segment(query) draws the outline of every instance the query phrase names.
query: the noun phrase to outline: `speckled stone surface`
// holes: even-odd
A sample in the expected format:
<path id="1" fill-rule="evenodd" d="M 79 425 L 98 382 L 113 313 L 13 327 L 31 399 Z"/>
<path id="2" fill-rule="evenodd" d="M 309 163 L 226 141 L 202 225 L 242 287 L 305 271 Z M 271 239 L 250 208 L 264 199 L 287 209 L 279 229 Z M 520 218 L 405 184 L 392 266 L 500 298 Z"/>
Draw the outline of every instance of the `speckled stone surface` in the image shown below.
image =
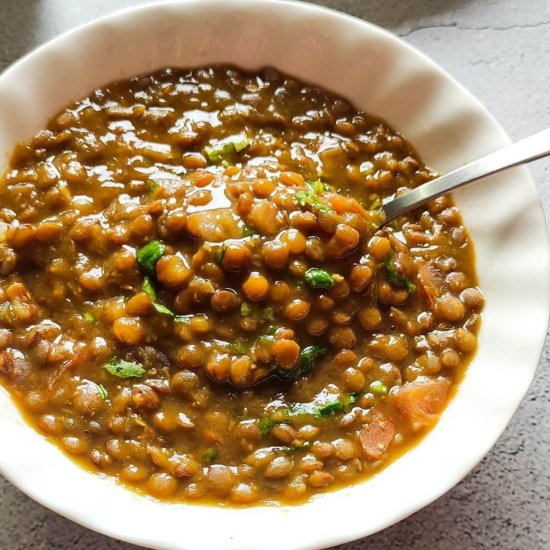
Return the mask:
<path id="1" fill-rule="evenodd" d="M 550 3 L 546 0 L 322 0 L 317 3 L 363 18 L 394 32 L 435 60 L 477 96 L 496 117 L 514 140 L 550 125 Z M 550 347 L 547 343 L 537 375 L 529 393 L 508 429 L 491 452 L 465 480 L 436 502 L 398 524 L 364 540 L 340 546 L 337 550 L 396 549 L 420 550 L 479 549 L 550 549 Z M 39 44 L 70 28 L 120 8 L 146 3 L 134 0 L 0 0 L 0 71 Z M 136 547 L 101 536 L 58 516 L 30 500 L 4 479 L 0 477 L 0 550 L 57 549 L 131 550 Z M 548 216 L 550 212 L 550 162 L 542 160 L 531 168 Z M 499 391 L 496 384 L 490 391 Z"/>

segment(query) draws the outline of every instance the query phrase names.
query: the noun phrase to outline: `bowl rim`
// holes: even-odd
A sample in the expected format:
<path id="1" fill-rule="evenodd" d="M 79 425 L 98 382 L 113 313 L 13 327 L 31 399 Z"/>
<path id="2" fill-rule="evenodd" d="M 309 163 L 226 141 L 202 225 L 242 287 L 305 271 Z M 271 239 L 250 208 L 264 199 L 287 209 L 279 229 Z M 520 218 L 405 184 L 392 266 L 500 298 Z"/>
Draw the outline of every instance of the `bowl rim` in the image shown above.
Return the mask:
<path id="1" fill-rule="evenodd" d="M 293 547 L 295 550 L 326 547 L 354 540 L 371 534 L 398 522 L 434 501 L 456 485 L 477 465 L 498 440 L 525 396 L 535 375 L 536 365 L 529 371 L 529 384 L 520 388 L 508 410 L 504 414 L 507 422 L 495 430 L 492 437 L 477 448 L 476 455 L 447 477 L 447 482 L 429 491 L 379 524 L 375 530 L 366 530 L 360 526 L 354 531 L 339 532 L 334 535 Z M 289 0 L 232 0 L 233 9 L 245 9 L 254 11 L 256 7 L 263 4 L 290 10 L 301 10 L 314 16 L 321 14 L 362 26 L 367 30 L 394 42 L 422 61 L 423 65 L 436 73 L 454 86 L 456 90 L 489 119 L 503 144 L 512 142 L 493 116 L 474 95 L 426 55 L 392 33 L 366 21 L 332 9 L 308 3 Z M 85 23 L 67 31 L 39 46 L 12 64 L 0 74 L 0 83 L 16 74 L 35 58 L 42 56 L 67 41 L 71 41 L 81 33 L 108 23 L 115 23 L 149 10 L 162 9 L 167 6 L 195 6 L 199 11 L 204 0 L 169 0 L 125 8 Z M 0 472 L 15 485 L 34 500 L 65 517 L 94 530 L 138 545 L 162 548 L 192 548 L 187 546 L 155 546 L 160 544 L 153 535 L 149 539 L 135 538 L 131 532 L 113 528 L 107 528 L 91 516 L 86 516 L 50 495 L 41 494 L 13 469 L 9 468 L 4 461 L 0 461 Z M 550 312 L 550 273 L 547 268 L 545 294 L 541 299 L 546 312 L 546 325 L 538 329 L 536 339 L 540 342 L 536 351 L 539 361 L 543 350 Z M 517 170 L 536 192 L 535 184 L 525 168 Z M 548 236 L 546 235 L 543 265 L 548 266 Z M 212 6 L 226 4 L 221 0 L 209 0 L 208 4 Z M 534 208 L 545 218 L 540 200 Z M 211 508 L 203 507 L 205 511 Z"/>

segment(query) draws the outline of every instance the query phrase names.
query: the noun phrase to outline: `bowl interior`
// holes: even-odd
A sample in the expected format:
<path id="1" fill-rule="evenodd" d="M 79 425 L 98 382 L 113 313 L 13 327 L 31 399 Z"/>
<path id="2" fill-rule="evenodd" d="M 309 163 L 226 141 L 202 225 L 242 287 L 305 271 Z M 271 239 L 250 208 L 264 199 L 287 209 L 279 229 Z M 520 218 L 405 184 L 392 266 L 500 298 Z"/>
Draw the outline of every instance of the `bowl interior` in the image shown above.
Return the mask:
<path id="1" fill-rule="evenodd" d="M 0 390 L 0 439 L 13 442 L 0 452 L 0 471 L 34 499 L 81 524 L 121 539 L 156 548 L 266 550 L 320 548 L 368 535 L 405 517 L 440 496 L 470 471 L 497 440 L 526 392 L 536 369 L 546 330 L 549 300 L 547 239 L 542 212 L 533 182 L 525 169 L 514 169 L 458 192 L 456 197 L 476 246 L 479 280 L 487 300 L 476 356 L 458 392 L 434 430 L 420 444 L 368 482 L 318 497 L 299 507 L 259 507 L 240 510 L 164 504 L 132 494 L 108 480 L 84 472 L 26 425 L 5 391 Z M 509 142 L 501 128 L 478 102 L 431 61 L 390 34 L 359 20 L 306 4 L 280 1 L 231 0 L 192 1 L 154 5 L 117 14 L 77 29 L 40 48 L 0 75 L 0 152 L 4 158 L 16 142 L 28 137 L 66 104 L 111 81 L 169 66 L 189 67 L 224 62 L 251 69 L 269 65 L 347 97 L 358 107 L 385 119 L 415 145 L 426 163 L 443 173 Z"/>

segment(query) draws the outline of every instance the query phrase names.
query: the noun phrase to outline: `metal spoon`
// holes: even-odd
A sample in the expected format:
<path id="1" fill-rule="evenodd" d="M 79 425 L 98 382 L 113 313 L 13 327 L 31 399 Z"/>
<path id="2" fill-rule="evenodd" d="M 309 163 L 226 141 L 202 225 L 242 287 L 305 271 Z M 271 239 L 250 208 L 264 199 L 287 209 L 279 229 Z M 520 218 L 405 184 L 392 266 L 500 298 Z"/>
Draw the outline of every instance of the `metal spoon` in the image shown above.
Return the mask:
<path id="1" fill-rule="evenodd" d="M 550 155 L 550 128 L 502 148 L 479 159 L 469 163 L 446 174 L 422 185 L 401 196 L 390 201 L 383 205 L 382 209 L 384 220 L 381 225 L 382 226 L 401 215 L 423 205 L 429 201 L 455 189 L 500 171 Z"/>

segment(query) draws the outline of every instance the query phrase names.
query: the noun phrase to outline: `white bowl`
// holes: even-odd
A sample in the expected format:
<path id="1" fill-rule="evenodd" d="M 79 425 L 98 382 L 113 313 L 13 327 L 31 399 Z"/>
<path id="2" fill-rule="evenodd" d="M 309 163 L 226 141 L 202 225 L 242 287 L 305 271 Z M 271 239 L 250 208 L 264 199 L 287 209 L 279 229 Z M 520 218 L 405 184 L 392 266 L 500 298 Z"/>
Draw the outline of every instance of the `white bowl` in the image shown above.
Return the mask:
<path id="1" fill-rule="evenodd" d="M 0 391 L 0 471 L 23 491 L 42 504 L 87 527 L 130 542 L 159 549 L 226 550 L 291 550 L 321 548 L 369 535 L 396 522 L 438 498 L 457 483 L 476 465 L 500 436 L 526 392 L 535 373 L 545 335 L 549 306 L 548 248 L 543 216 L 534 185 L 525 169 L 515 169 L 455 194 L 476 245 L 479 279 L 487 300 L 477 354 L 457 393 L 433 431 L 421 443 L 375 477 L 361 484 L 317 497 L 299 507 L 265 507 L 230 509 L 162 503 L 130 493 L 110 480 L 82 470 L 27 425 L 5 391 Z M 111 81 L 169 66 L 189 67 L 227 61 L 253 70 L 268 64 L 349 98 L 357 107 L 384 118 L 414 144 L 426 162 L 442 173 L 510 142 L 506 134 L 480 103 L 433 62 L 394 36 L 365 22 L 304 3 L 263 0 L 195 0 L 181 3 L 154 5 L 122 12 L 81 27 L 50 42 L 15 64 L 0 77 L 0 152 L 7 153 L 17 141 L 28 137 L 64 106 Z"/>

